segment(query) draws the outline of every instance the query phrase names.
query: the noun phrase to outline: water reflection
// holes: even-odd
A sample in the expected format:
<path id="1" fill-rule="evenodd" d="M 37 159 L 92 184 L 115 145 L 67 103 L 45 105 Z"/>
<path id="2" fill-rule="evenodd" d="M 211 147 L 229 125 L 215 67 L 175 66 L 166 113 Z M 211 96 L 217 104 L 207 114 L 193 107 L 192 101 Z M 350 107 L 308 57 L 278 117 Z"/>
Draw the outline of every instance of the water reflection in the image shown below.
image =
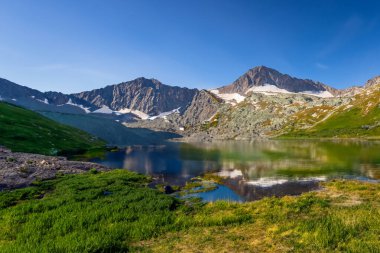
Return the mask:
<path id="1" fill-rule="evenodd" d="M 195 144 L 181 143 L 175 143 L 159 146 L 137 146 L 129 147 L 122 151 L 108 153 L 105 159 L 94 161 L 116 168 L 125 168 L 158 178 L 163 183 L 182 185 L 191 178 L 207 172 L 215 172 L 227 179 L 225 183 L 228 187 L 246 199 L 251 200 L 273 195 L 280 196 L 287 194 L 299 194 L 316 188 L 318 181 L 339 177 L 361 178 L 368 179 L 380 179 L 380 143 L 373 141 L 272 141 L 236 142 L 204 143 Z"/>

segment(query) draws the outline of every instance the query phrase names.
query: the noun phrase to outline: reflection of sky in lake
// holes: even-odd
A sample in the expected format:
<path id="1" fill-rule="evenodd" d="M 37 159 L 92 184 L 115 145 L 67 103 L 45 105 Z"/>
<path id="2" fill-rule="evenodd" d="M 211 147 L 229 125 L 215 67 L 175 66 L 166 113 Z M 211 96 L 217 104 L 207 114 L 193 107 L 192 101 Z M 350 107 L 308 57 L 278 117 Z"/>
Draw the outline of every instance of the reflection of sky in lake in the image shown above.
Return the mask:
<path id="1" fill-rule="evenodd" d="M 144 147 L 140 146 L 129 147 L 122 151 L 108 153 L 103 161 L 98 159 L 94 161 L 116 168 L 125 168 L 158 178 L 161 183 L 176 184 L 182 184 L 191 178 L 206 172 L 216 172 L 229 179 L 226 185 L 242 196 L 252 195 L 255 191 L 257 196 L 271 195 L 298 194 L 316 187 L 315 181 L 319 181 L 334 177 L 343 177 L 373 179 L 380 179 L 380 142 L 328 141 L 256 141 L 254 142 L 227 142 L 200 144 L 174 143 L 165 145 Z M 247 199 L 255 199 L 254 196 Z"/>

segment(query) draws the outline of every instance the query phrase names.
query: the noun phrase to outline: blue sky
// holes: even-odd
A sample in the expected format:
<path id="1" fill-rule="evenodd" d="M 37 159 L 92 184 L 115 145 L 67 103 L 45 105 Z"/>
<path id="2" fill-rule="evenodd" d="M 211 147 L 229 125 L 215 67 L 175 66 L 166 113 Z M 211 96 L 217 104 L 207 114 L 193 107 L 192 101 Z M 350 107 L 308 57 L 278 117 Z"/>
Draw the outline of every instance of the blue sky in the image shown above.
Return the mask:
<path id="1" fill-rule="evenodd" d="M 297 77 L 317 80 L 338 88 L 362 84 L 370 78 L 380 74 L 380 1 L 289 0 L 241 1 L 208 0 L 192 1 L 139 0 L 133 1 L 123 0 L 54 0 L 0 0 L 0 77 L 44 91 L 55 90 L 68 93 L 97 88 L 142 76 L 157 79 L 166 84 L 202 88 L 210 88 L 229 84 L 250 68 L 259 65 L 264 65 Z"/>

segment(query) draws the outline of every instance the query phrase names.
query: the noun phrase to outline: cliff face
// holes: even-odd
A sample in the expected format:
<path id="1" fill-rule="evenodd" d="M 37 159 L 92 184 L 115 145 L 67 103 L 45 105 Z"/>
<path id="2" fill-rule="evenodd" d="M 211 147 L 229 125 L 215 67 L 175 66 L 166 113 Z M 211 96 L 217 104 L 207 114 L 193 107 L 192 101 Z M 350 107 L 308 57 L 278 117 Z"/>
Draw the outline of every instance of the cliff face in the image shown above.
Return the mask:
<path id="1" fill-rule="evenodd" d="M 190 104 L 193 99 L 199 92 L 197 89 L 191 89 L 165 85 L 154 79 L 139 78 L 132 81 L 122 83 L 105 87 L 105 88 L 73 94 L 77 98 L 82 99 L 90 103 L 99 107 L 105 105 L 116 111 L 121 110 L 126 108 L 140 111 L 152 116 L 178 108 L 184 109 Z"/>

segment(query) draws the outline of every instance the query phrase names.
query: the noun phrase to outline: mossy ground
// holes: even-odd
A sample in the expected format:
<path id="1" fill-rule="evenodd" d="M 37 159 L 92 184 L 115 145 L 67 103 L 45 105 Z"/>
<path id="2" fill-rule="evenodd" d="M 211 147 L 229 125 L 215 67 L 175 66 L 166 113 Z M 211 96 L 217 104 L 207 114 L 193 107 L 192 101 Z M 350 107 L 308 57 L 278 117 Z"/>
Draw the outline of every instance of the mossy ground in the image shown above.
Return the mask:
<path id="1" fill-rule="evenodd" d="M 205 204 L 200 202 L 181 201 L 153 189 L 147 188 L 148 178 L 122 169 L 115 171 L 62 176 L 52 180 L 37 183 L 31 187 L 0 193 L 0 252 L 196 252 L 378 252 L 380 248 L 380 184 L 351 181 L 334 181 L 325 183 L 323 191 L 307 193 L 297 197 L 267 198 L 255 202 L 245 203 L 218 202 Z"/>

